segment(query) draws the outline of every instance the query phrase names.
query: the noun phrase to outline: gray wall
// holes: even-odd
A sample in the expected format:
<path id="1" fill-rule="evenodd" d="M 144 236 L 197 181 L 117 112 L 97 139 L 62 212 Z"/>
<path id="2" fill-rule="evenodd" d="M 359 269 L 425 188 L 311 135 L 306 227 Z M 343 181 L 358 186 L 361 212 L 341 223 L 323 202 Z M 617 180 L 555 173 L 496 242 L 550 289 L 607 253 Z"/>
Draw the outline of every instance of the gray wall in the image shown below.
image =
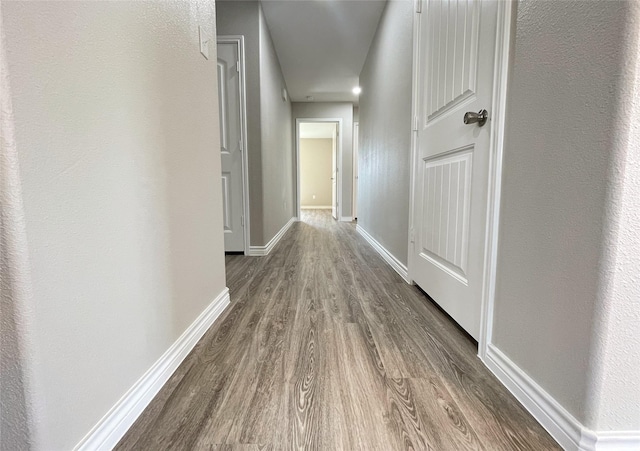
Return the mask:
<path id="1" fill-rule="evenodd" d="M 292 105 L 292 127 L 295 134 L 295 123 L 297 118 L 342 118 L 342 135 L 341 139 L 342 151 L 342 174 L 341 178 L 342 188 L 342 195 L 339 201 L 341 204 L 341 217 L 348 217 L 352 215 L 353 157 L 352 149 L 353 147 L 353 104 L 349 102 L 294 102 Z"/>
<path id="2" fill-rule="evenodd" d="M 358 207 L 358 224 L 404 264 L 408 262 L 408 232 L 409 210 L 411 138 L 412 42 L 412 21 L 413 3 L 404 1 L 389 1 L 386 6 L 360 76 L 361 93 L 359 107 L 359 126 Z"/>
<path id="3" fill-rule="evenodd" d="M 621 67 L 624 61 L 625 19 L 628 5 L 623 2 L 555 2 L 521 1 L 518 5 L 508 103 L 503 178 L 493 343 L 579 420 L 584 422 L 590 370 L 590 349 L 600 281 L 600 262 L 603 252 L 609 173 L 613 158 L 612 144 L 615 138 Z"/>
<path id="4" fill-rule="evenodd" d="M 0 143 L 1 161 L 10 153 L 19 158 L 19 178 L 24 202 L 23 231 L 5 228 L 6 200 L 16 206 L 20 201 L 16 191 L 6 198 L 5 163 L 0 164 L 2 225 L 0 229 L 2 334 L 11 313 L 25 341 L 34 346 L 16 357 L 32 378 L 24 401 L 14 392 L 9 400 L 5 391 L 7 370 L 5 335 L 1 337 L 2 367 L 2 449 L 27 449 L 26 441 L 36 450 L 71 450 L 168 349 L 225 288 L 220 171 L 218 113 L 215 46 L 208 61 L 198 52 L 198 25 L 215 37 L 213 4 L 205 3 L 165 2 L 2 2 L 2 31 L 6 38 L 6 60 L 11 87 L 0 86 L 4 103 L 11 96 L 15 117 L 15 144 L 5 140 L 4 123 L 12 117 L 2 108 L 3 135 Z M 14 443 L 6 443 L 5 414 L 26 413 L 12 402 L 25 402 L 34 420 L 32 430 L 14 435 Z M 13 240 L 4 234 L 26 232 L 26 240 Z M 7 241 L 19 247 L 5 253 Z M 27 265 L 25 275 L 12 272 Z"/>
<path id="5" fill-rule="evenodd" d="M 247 131 L 247 146 L 249 181 L 250 239 L 252 245 L 261 245 L 265 243 L 263 231 L 262 179 L 261 126 L 260 63 L 260 7 L 257 1 L 216 1 L 216 23 L 218 35 L 244 35 L 245 49 L 245 73 L 246 95 Z"/>
<path id="6" fill-rule="evenodd" d="M 281 88 L 286 87 L 278 59 L 259 2 L 255 1 L 218 1 L 216 5 L 218 35 L 243 35 L 245 40 L 248 169 L 249 173 L 250 238 L 252 246 L 262 246 L 269 242 L 294 214 L 294 181 L 295 173 L 294 169 L 291 130 L 291 105 L 289 101 L 283 102 L 281 96 Z"/>
<path id="7" fill-rule="evenodd" d="M 260 7 L 260 94 L 261 116 L 262 186 L 263 229 L 264 245 L 277 234 L 280 229 L 294 216 L 295 178 L 291 122 L 292 118 L 291 105 L 287 94 L 285 102 L 282 97 L 282 91 L 286 86 L 279 61 L 261 9 Z"/>

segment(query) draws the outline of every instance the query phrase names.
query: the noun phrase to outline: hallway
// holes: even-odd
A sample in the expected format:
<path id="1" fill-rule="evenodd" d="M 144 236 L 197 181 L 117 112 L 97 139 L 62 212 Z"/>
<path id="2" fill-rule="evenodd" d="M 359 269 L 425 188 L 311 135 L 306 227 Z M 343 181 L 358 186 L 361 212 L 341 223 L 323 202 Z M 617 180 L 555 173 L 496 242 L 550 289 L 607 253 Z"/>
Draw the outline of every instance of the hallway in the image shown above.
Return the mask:
<path id="1" fill-rule="evenodd" d="M 334 222 L 326 211 L 303 211 L 302 222 L 296 222 L 275 250 L 268 257 L 227 256 L 227 281 L 233 303 L 212 327 L 119 444 L 117 450 L 174 449 L 249 449 L 388 450 L 396 449 L 441 450 L 480 449 L 491 450 L 558 449 L 553 440 L 476 358 L 476 346 L 414 287 L 407 285 L 357 233 L 353 224 Z"/>

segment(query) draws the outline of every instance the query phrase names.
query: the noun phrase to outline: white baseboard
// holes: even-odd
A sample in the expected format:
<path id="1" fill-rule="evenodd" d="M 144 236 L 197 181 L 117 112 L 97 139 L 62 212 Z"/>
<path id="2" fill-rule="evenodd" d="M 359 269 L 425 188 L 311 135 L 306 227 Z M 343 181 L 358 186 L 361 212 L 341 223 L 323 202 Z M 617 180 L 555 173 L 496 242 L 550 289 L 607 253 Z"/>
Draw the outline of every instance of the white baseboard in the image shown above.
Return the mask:
<path id="1" fill-rule="evenodd" d="M 225 288 L 147 372 L 143 375 L 78 444 L 74 449 L 78 451 L 100 451 L 113 449 L 139 416 L 149 404 L 208 329 L 230 303 L 228 288 Z"/>
<path id="2" fill-rule="evenodd" d="M 497 348 L 489 343 L 484 363 L 502 383 L 565 450 L 578 451 L 613 451 L 640 450 L 640 431 L 592 431 L 585 427 L 529 376 Z"/>
<path id="3" fill-rule="evenodd" d="M 249 251 L 249 256 L 265 256 L 269 254 L 288 230 L 291 226 L 297 219 L 296 217 L 292 217 L 281 229 L 266 245 L 262 246 L 250 246 Z"/>
<path id="4" fill-rule="evenodd" d="M 342 222 L 351 222 L 353 221 L 353 217 L 349 216 L 344 216 L 340 218 L 341 223 Z"/>
<path id="5" fill-rule="evenodd" d="M 580 445 L 580 451 L 636 451 L 640 450 L 640 431 L 599 431 L 595 432 L 585 429 L 582 435 L 582 439 Z"/>
<path id="6" fill-rule="evenodd" d="M 332 206 L 328 205 L 330 206 L 303 206 L 299 207 L 302 209 L 313 210 L 315 209 L 320 210 L 331 210 L 332 208 Z"/>
<path id="7" fill-rule="evenodd" d="M 359 225 L 357 225 L 356 230 L 380 255 L 407 283 L 412 283 L 408 275 L 408 271 L 407 266 L 402 263 L 394 256 L 388 251 L 367 232 Z"/>

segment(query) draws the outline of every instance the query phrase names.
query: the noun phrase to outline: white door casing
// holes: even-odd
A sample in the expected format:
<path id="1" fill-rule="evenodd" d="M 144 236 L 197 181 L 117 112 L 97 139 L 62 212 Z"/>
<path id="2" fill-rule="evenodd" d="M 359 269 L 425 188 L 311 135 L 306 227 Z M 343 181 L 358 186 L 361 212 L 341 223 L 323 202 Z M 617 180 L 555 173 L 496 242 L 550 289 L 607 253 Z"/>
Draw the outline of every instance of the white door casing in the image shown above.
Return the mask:
<path id="1" fill-rule="evenodd" d="M 480 336 L 485 269 L 485 242 L 487 227 L 488 184 L 490 175 L 492 114 L 498 2 L 494 0 L 434 0 L 423 2 L 418 35 L 417 93 L 415 111 L 418 117 L 413 180 L 412 235 L 410 277 L 419 285 L 473 337 L 479 341 Z M 462 123 L 465 111 L 477 112 L 483 109 L 489 110 L 489 121 L 482 127 Z"/>
<path id="2" fill-rule="evenodd" d="M 326 122 L 331 123 L 335 123 L 336 127 L 335 137 L 333 141 L 332 161 L 335 158 L 332 162 L 333 171 L 332 169 L 332 195 L 336 197 L 332 199 L 332 216 L 336 219 L 340 217 L 340 206 L 339 199 L 341 199 L 341 183 L 339 175 L 341 172 L 342 149 L 340 136 L 342 132 L 342 118 L 319 118 L 296 118 L 295 123 L 295 128 L 296 136 L 295 140 L 296 148 L 296 191 L 297 215 L 299 219 L 301 215 L 301 181 L 300 158 L 300 126 L 304 123 Z"/>
<path id="3" fill-rule="evenodd" d="M 332 136 L 332 173 L 331 178 L 332 200 L 331 206 L 332 210 L 332 217 L 337 220 L 338 219 L 337 190 L 338 171 L 337 166 L 337 123 L 333 131 Z"/>
<path id="4" fill-rule="evenodd" d="M 359 134 L 359 122 L 354 122 L 353 145 L 353 187 L 352 214 L 352 218 L 355 220 L 357 217 L 357 201 L 358 179 L 358 156 Z"/>
<path id="5" fill-rule="evenodd" d="M 245 210 L 248 205 L 246 198 L 248 191 L 246 187 L 247 180 L 245 159 L 246 139 L 244 124 L 244 98 L 243 41 L 241 37 L 225 37 L 219 36 L 217 41 L 218 55 L 217 65 L 220 125 L 221 160 L 222 172 L 221 177 L 223 201 L 223 219 L 225 251 L 230 252 L 246 252 L 248 241 L 248 225 Z"/>

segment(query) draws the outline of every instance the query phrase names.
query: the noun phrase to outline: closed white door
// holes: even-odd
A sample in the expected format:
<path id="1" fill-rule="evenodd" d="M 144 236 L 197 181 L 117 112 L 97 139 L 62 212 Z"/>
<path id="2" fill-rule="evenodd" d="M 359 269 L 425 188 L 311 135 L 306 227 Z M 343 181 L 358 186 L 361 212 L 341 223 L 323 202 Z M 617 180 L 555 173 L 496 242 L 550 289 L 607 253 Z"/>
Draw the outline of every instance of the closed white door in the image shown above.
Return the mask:
<path id="1" fill-rule="evenodd" d="M 223 199 L 223 217 L 225 252 L 241 252 L 245 250 L 243 205 L 243 159 L 241 93 L 242 85 L 240 81 L 240 51 L 238 43 L 230 43 L 218 42 L 218 58 L 217 62 L 220 128 L 222 175 L 221 179 Z"/>
<path id="2" fill-rule="evenodd" d="M 335 124 L 335 127 L 332 133 L 332 176 L 331 180 L 332 186 L 332 216 L 334 219 L 338 219 L 337 188 L 338 173 L 337 162 L 337 128 L 338 124 Z"/>
<path id="3" fill-rule="evenodd" d="M 424 0 L 422 6 L 419 51 L 418 147 L 414 185 L 413 238 L 413 252 L 409 276 L 471 335 L 478 341 L 480 330 L 489 165 L 489 141 L 492 124 L 490 110 L 485 124 L 464 124 L 465 112 L 475 113 L 491 107 L 493 83 L 497 12 L 497 0 Z"/>

